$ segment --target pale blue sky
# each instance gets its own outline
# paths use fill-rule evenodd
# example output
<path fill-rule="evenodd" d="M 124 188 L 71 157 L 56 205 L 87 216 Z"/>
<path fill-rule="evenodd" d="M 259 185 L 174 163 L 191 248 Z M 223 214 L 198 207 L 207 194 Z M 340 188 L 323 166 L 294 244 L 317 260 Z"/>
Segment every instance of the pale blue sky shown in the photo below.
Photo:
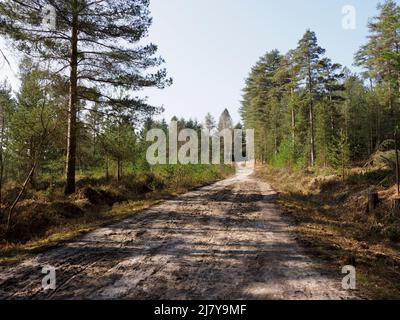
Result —
<path fill-rule="evenodd" d="M 193 117 L 202 120 L 208 111 L 217 116 L 226 108 L 230 110 L 235 121 L 239 120 L 238 112 L 244 81 L 253 65 L 266 51 L 276 48 L 284 52 L 295 47 L 306 29 L 310 28 L 316 32 L 321 46 L 327 49 L 327 55 L 337 62 L 351 67 L 354 54 L 366 40 L 368 18 L 376 15 L 376 7 L 379 1 L 372 0 L 199 0 L 151 0 L 151 7 L 154 23 L 150 31 L 150 39 L 159 46 L 159 52 L 167 61 L 166 67 L 174 80 L 174 85 L 162 91 L 151 90 L 146 92 L 151 102 L 165 107 L 166 111 L 164 115 L 168 120 L 173 116 Z M 346 5 L 353 5 L 357 11 L 357 28 L 351 31 L 342 29 L 342 8 Z"/>
<path fill-rule="evenodd" d="M 206 113 L 211 112 L 216 118 L 226 107 L 230 110 L 235 122 L 240 121 L 238 112 L 244 82 L 252 66 L 265 52 L 276 48 L 283 52 L 295 47 L 307 27 L 316 32 L 321 46 L 327 49 L 327 56 L 344 65 L 351 67 L 354 54 L 366 40 L 368 19 L 376 14 L 376 6 L 381 1 L 375 0 L 200 0 L 151 0 L 151 9 L 154 22 L 150 30 L 149 40 L 159 45 L 159 54 L 166 59 L 165 65 L 174 80 L 174 85 L 164 90 L 146 90 L 140 95 L 147 95 L 151 103 L 164 106 L 166 111 L 163 115 L 168 121 L 173 115 L 188 118 L 195 118 L 202 121 Z M 346 5 L 352 5 L 356 8 L 357 18 L 357 26 L 355 30 L 343 30 L 342 25 L 342 8 Z M 10 75 L 9 69 L 4 63 L 0 68 L 0 79 Z"/>

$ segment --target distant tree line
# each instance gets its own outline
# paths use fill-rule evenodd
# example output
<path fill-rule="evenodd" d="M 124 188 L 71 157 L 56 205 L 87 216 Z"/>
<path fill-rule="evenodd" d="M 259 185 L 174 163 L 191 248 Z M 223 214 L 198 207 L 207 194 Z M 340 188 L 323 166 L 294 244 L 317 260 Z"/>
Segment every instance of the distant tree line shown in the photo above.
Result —
<path fill-rule="evenodd" d="M 62 77 L 55 77 L 46 70 L 43 70 L 29 58 L 24 58 L 21 63 L 19 73 L 21 84 L 17 92 L 13 92 L 11 86 L 6 82 L 0 84 L 0 191 L 8 185 L 20 185 L 26 181 L 26 187 L 37 190 L 43 188 L 43 183 L 49 184 L 58 183 L 65 174 L 65 163 L 67 155 L 67 112 L 65 108 L 69 98 L 68 86 Z M 143 172 L 151 170 L 146 158 L 146 152 L 152 142 L 146 141 L 147 132 L 152 129 L 161 129 L 168 134 L 169 124 L 166 120 L 155 120 L 156 110 L 129 108 L 116 105 L 111 109 L 99 102 L 87 108 L 81 107 L 77 115 L 76 168 L 78 175 L 104 177 L 108 180 L 114 177 L 118 182 L 126 174 L 134 172 Z M 210 129 L 210 139 L 218 130 L 216 120 L 209 113 L 202 124 L 196 120 L 173 117 L 170 121 L 177 121 L 178 132 L 184 129 L 194 129 L 200 136 L 203 129 Z M 219 120 L 221 129 L 232 126 L 232 120 L 226 109 Z M 179 147 L 185 142 L 179 142 Z"/>

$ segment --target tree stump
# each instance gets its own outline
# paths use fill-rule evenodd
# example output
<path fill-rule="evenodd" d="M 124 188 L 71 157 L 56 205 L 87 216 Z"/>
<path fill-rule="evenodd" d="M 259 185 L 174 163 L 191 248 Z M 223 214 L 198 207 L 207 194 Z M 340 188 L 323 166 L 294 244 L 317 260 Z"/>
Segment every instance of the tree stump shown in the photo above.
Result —
<path fill-rule="evenodd" d="M 398 217 L 400 217 L 400 198 L 396 198 L 392 200 L 392 215 Z"/>
<path fill-rule="evenodd" d="M 377 208 L 379 201 L 379 197 L 377 192 L 369 192 L 368 195 L 368 212 L 372 212 Z"/>

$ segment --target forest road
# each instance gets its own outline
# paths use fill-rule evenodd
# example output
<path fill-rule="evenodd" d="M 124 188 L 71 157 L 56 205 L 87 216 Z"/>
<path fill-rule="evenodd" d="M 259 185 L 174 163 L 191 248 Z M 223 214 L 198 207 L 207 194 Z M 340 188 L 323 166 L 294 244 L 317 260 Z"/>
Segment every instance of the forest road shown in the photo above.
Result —
<path fill-rule="evenodd" d="M 284 216 L 275 203 L 277 195 L 267 183 L 257 180 L 249 168 L 241 167 L 233 177 L 188 193 L 139 213 L 124 221 L 95 231 L 63 245 L 39 254 L 15 265 L 0 266 L 0 299 L 203 299 L 352 299 L 351 292 L 343 290 L 341 270 L 334 274 L 329 273 L 323 263 L 307 255 L 296 241 L 291 229 L 292 224 L 289 218 Z M 56 289 L 43 291 L 42 286 L 42 268 L 48 266 L 56 269 Z"/>

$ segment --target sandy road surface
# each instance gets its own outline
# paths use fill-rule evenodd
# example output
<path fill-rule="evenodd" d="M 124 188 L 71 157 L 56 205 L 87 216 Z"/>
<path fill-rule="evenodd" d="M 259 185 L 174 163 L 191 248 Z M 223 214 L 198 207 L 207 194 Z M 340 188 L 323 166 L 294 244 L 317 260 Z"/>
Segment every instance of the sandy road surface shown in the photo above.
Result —
<path fill-rule="evenodd" d="M 0 266 L 0 299 L 345 299 L 350 297 L 348 292 L 341 290 L 341 274 L 326 274 L 323 264 L 305 255 L 290 233 L 290 223 L 283 217 L 274 203 L 276 195 L 269 185 L 255 179 L 249 169 L 241 168 L 235 177 L 192 192 L 154 207 L 120 223 L 98 230 L 67 244 L 38 255 L 14 266 Z M 44 292 L 41 286 L 42 278 L 41 269 L 48 265 L 56 267 L 57 290 Z"/>

